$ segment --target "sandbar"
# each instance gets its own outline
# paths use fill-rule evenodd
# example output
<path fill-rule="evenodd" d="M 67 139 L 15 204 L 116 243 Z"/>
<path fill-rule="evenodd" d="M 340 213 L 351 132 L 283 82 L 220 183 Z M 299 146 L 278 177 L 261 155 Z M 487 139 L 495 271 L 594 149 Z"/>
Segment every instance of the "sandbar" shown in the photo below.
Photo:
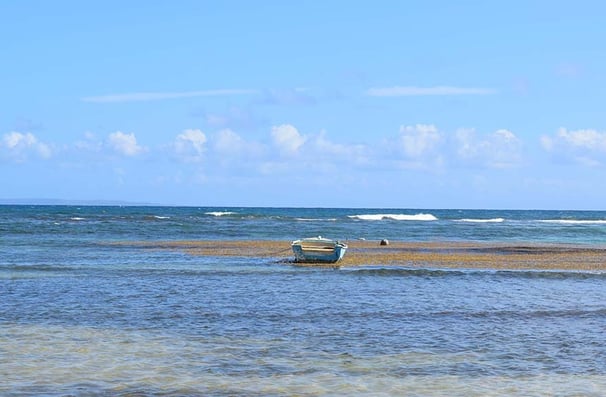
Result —
<path fill-rule="evenodd" d="M 597 271 L 606 270 L 606 247 L 585 245 L 522 243 L 443 242 L 391 242 L 385 246 L 381 246 L 378 241 L 356 241 L 347 241 L 349 247 L 345 257 L 336 265 L 341 266 L 401 266 L 419 268 L 503 269 L 572 270 Z M 295 264 L 289 241 L 259 240 L 227 240 L 215 241 L 205 240 L 195 241 L 140 242 L 135 244 L 152 249 L 180 250 L 194 256 L 221 256 L 266 258 L 278 264 L 306 266 L 320 266 L 316 264 Z"/>

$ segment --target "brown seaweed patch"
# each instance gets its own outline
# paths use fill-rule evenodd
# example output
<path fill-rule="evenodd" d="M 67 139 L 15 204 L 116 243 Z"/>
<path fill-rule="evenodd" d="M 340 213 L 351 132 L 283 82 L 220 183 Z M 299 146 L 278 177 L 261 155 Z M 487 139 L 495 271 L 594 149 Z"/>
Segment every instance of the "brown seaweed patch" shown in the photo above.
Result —
<path fill-rule="evenodd" d="M 392 265 L 396 266 L 448 268 L 517 269 L 606 270 L 606 248 L 559 244 L 503 244 L 468 242 L 390 242 L 390 246 L 380 246 L 378 241 L 349 241 L 349 250 L 337 266 Z M 276 263 L 293 264 L 293 257 L 289 241 L 259 240 L 216 241 L 204 240 L 192 241 L 131 242 L 117 243 L 115 245 L 128 245 L 146 249 L 177 250 L 198 256 L 220 256 L 274 258 Z"/>

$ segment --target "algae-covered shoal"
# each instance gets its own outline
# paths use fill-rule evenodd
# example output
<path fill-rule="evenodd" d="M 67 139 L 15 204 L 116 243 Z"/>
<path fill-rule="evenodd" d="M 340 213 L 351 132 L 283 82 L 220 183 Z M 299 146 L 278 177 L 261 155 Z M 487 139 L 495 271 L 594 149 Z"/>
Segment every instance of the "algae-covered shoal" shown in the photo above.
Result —
<path fill-rule="evenodd" d="M 356 241 L 347 241 L 349 247 L 344 259 L 337 264 L 341 266 L 365 266 L 372 265 L 418 267 L 423 268 L 480 268 L 484 269 L 589 270 L 597 271 L 606 269 L 606 247 L 559 244 L 489 243 L 467 242 L 392 242 L 386 246 L 381 246 L 378 241 Z M 193 241 L 174 241 L 129 243 L 149 249 L 178 250 L 197 256 L 222 256 L 272 258 L 276 263 L 293 264 L 293 257 L 289 241 L 259 240 L 229 240 L 215 241 L 205 240 Z"/>

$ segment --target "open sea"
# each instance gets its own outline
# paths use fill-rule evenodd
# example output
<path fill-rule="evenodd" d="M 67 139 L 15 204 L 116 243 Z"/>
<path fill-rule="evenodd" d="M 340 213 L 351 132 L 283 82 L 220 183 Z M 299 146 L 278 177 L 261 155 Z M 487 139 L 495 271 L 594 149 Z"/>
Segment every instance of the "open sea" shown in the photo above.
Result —
<path fill-rule="evenodd" d="M 154 249 L 140 243 L 187 240 L 275 240 L 286 241 L 318 235 L 344 240 L 445 241 L 575 244 L 606 247 L 606 211 L 556 211 L 361 209 L 242 208 L 0 205 L 0 396 L 492 396 L 606 396 L 606 272 L 549 271 L 447 270 L 372 266 L 332 268 L 305 268 L 278 261 L 288 253 L 281 252 L 276 258 L 194 256 L 178 250 Z"/>

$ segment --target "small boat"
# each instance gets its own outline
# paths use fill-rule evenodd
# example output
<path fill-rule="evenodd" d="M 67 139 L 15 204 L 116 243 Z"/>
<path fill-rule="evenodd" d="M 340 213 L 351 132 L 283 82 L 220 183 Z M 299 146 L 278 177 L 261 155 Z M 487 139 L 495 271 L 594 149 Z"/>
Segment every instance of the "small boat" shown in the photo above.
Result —
<path fill-rule="evenodd" d="M 295 256 L 295 262 L 312 263 L 334 263 L 342 259 L 347 249 L 347 245 L 336 240 L 319 237 L 306 238 L 293 241 L 291 245 Z"/>

